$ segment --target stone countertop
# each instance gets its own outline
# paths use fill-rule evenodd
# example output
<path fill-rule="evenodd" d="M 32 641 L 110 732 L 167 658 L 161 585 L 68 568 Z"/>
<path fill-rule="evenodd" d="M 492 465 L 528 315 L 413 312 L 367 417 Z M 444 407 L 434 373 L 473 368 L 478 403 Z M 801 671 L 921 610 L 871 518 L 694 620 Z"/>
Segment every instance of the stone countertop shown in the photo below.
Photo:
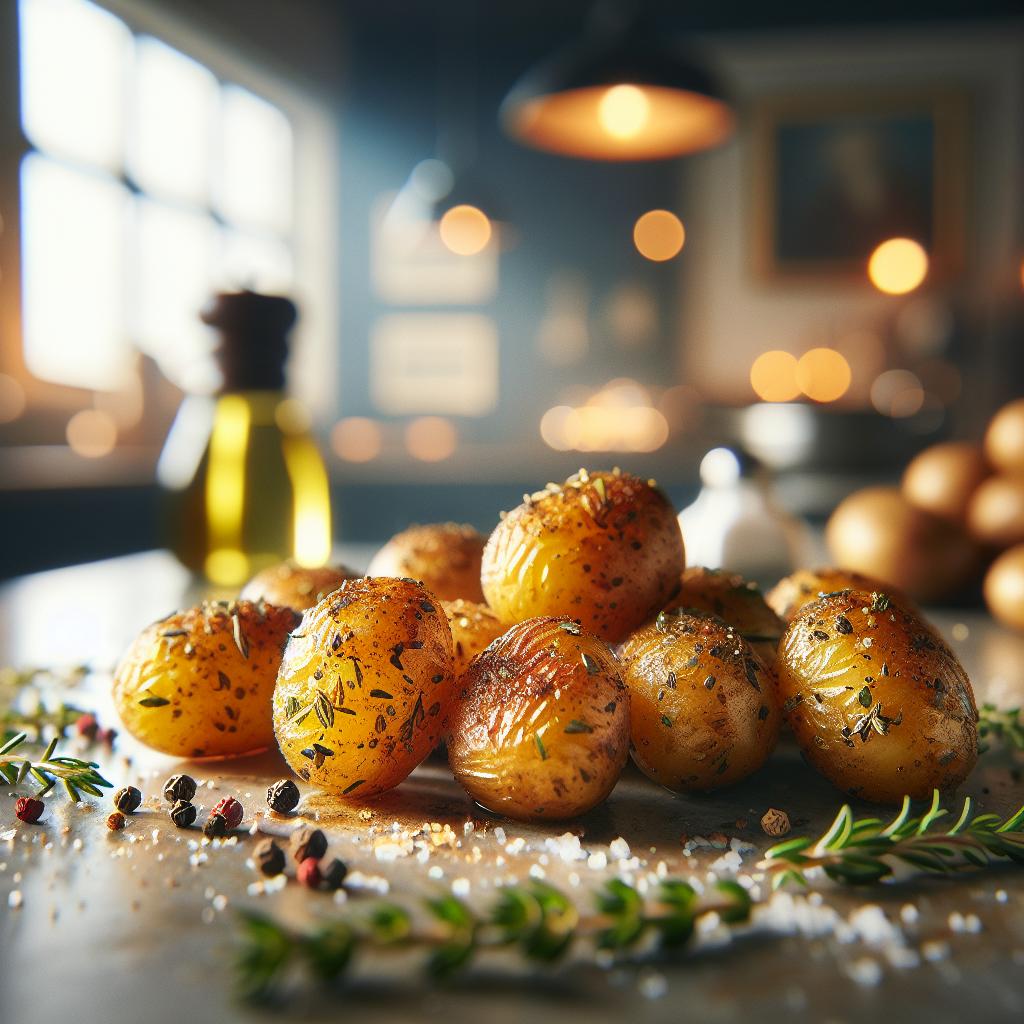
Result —
<path fill-rule="evenodd" d="M 533 971 L 497 955 L 449 987 L 425 985 L 415 960 L 401 954 L 360 959 L 349 987 L 322 994 L 300 993 L 270 1008 L 253 1008 L 232 999 L 231 968 L 239 908 L 256 907 L 297 923 L 369 905 L 381 889 L 397 900 L 452 891 L 486 907 L 500 884 L 542 875 L 586 903 L 593 888 L 615 874 L 654 883 L 658 876 L 751 878 L 760 851 L 772 843 L 758 825 L 768 807 L 786 809 L 798 834 L 820 834 L 844 801 L 785 741 L 762 773 L 723 794 L 676 798 L 628 769 L 608 802 L 577 821 L 550 827 L 522 826 L 487 815 L 469 802 L 439 759 L 430 759 L 399 789 L 372 803 L 343 805 L 308 790 L 298 811 L 328 832 L 330 851 L 347 862 L 356 884 L 340 912 L 331 894 L 309 892 L 292 881 L 275 891 L 246 863 L 255 840 L 244 831 L 227 843 L 203 843 L 201 831 L 174 829 L 159 796 L 163 778 L 179 769 L 201 781 L 196 801 L 206 809 L 227 793 L 242 800 L 248 825 L 283 836 L 301 820 L 270 815 L 263 799 L 268 783 L 290 773 L 277 753 L 223 763 L 178 763 L 119 737 L 115 751 L 93 753 L 114 785 L 138 784 L 148 799 L 121 833 L 106 830 L 109 798 L 75 806 L 51 798 L 43 823 L 31 827 L 15 820 L 9 792 L 0 790 L 0 1022 L 242 1022 L 285 1013 L 316 1021 L 355 1011 L 360 1020 L 461 1019 L 561 1021 L 568 1012 L 597 1021 L 698 1019 L 709 1024 L 756 1015 L 758 1020 L 953 1020 L 1018 1021 L 1024 1018 L 1024 872 L 1013 867 L 854 891 L 825 886 L 817 896 L 783 895 L 764 901 L 748 929 L 703 928 L 693 950 L 672 960 L 605 969 L 584 957 L 553 970 Z M 96 708 L 102 724 L 113 720 L 104 675 L 135 631 L 184 601 L 190 581 L 166 553 L 150 553 L 28 577 L 0 590 L 0 663 L 18 666 L 91 663 L 97 670 L 75 699 Z M 1024 637 L 1009 634 L 979 612 L 933 616 L 968 667 L 981 700 L 1008 706 L 1024 703 Z M 984 756 L 965 789 L 983 809 L 1005 814 L 1024 801 L 1020 755 L 996 750 Z M 341 552 L 360 565 L 366 552 Z"/>

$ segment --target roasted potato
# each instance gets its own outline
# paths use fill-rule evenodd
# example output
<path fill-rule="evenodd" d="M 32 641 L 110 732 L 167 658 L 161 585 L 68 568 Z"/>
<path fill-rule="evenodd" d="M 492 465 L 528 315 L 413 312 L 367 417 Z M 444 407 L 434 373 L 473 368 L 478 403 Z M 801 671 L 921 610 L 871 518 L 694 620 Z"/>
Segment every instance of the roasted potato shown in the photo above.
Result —
<path fill-rule="evenodd" d="M 126 729 L 147 746 L 178 757 L 236 757 L 274 745 L 271 700 L 284 645 L 300 618 L 293 610 L 241 600 L 234 603 L 209 603 L 170 615 L 144 629 L 122 659 L 114 675 L 113 698 Z"/>
<path fill-rule="evenodd" d="M 492 811 L 520 820 L 563 819 L 582 814 L 604 800 L 616 783 L 629 752 L 629 695 L 620 677 L 618 663 L 607 646 L 569 619 L 535 618 L 513 627 L 476 658 L 463 678 L 448 740 L 449 761 L 456 778 L 475 801 Z"/>
<path fill-rule="evenodd" d="M 506 627 L 486 605 L 462 600 L 442 601 L 441 605 L 447 617 L 452 633 L 456 677 L 461 676 L 465 672 L 473 658 L 482 651 L 494 640 L 506 631 Z"/>
<path fill-rule="evenodd" d="M 1024 542 L 1024 474 L 1002 474 L 991 477 L 979 486 L 971 498 L 967 513 L 967 524 L 971 534 L 980 543 L 997 548 L 1006 548 Z"/>
<path fill-rule="evenodd" d="M 859 799 L 896 804 L 906 795 L 924 799 L 935 789 L 951 789 L 964 780 L 974 766 L 978 753 L 976 704 L 970 681 L 952 650 L 921 617 L 884 594 L 849 591 L 825 596 L 803 608 L 789 626 L 780 646 L 777 673 L 784 714 L 807 760 L 840 789 Z"/>
<path fill-rule="evenodd" d="M 786 626 L 769 606 L 757 584 L 746 580 L 739 574 L 700 567 L 690 567 L 683 572 L 679 590 L 665 607 L 664 611 L 691 610 L 716 616 L 735 628 L 769 668 L 773 665 L 777 647 Z"/>
<path fill-rule="evenodd" d="M 660 615 L 656 623 L 633 633 L 622 650 L 623 676 L 630 693 L 632 755 L 636 764 L 650 779 L 676 792 L 709 791 L 738 782 L 760 768 L 774 748 L 780 732 L 781 718 L 770 672 L 735 627 L 716 617 L 677 611 Z"/>
<path fill-rule="evenodd" d="M 984 440 L 985 453 L 992 465 L 1003 473 L 1024 474 L 1024 398 L 1018 398 L 999 409 L 989 423 Z"/>
<path fill-rule="evenodd" d="M 864 574 L 834 567 L 825 567 L 814 569 L 800 569 L 779 581 L 769 592 L 766 601 L 785 624 L 791 621 L 804 606 L 815 601 L 823 595 L 846 590 L 886 593 L 906 606 L 910 603 L 908 598 L 886 582 Z"/>
<path fill-rule="evenodd" d="M 398 785 L 435 746 L 445 733 L 455 682 L 450 628 L 439 601 L 416 581 L 391 578 L 366 578 L 346 581 L 307 612 L 287 643 L 273 696 L 274 730 L 282 753 L 297 775 L 320 789 L 356 799 L 370 797 Z"/>
<path fill-rule="evenodd" d="M 925 448 L 908 464 L 902 478 L 901 488 L 904 495 L 914 506 L 961 525 L 965 520 L 968 504 L 973 493 L 991 472 L 981 447 L 966 442 L 945 442 Z"/>
<path fill-rule="evenodd" d="M 412 525 L 393 537 L 375 554 L 367 570 L 366 576 L 408 578 L 420 581 L 440 600 L 462 599 L 479 603 L 484 601 L 480 580 L 481 559 L 485 538 L 470 526 L 456 523 Z"/>
<path fill-rule="evenodd" d="M 490 536 L 483 555 L 482 580 L 487 602 L 507 625 L 537 616 L 577 617 L 588 630 L 610 642 L 617 642 L 656 612 L 675 591 L 685 563 L 683 542 L 674 510 L 655 484 L 618 471 L 590 473 L 584 469 L 561 485 L 549 484 L 547 489 L 530 496 L 502 520 Z"/>
<path fill-rule="evenodd" d="M 314 605 L 323 597 L 337 589 L 347 579 L 358 578 L 360 574 L 344 566 L 303 567 L 291 562 L 282 562 L 260 571 L 245 585 L 240 595 L 241 599 L 255 601 L 262 600 L 280 607 L 287 607 L 301 612 Z"/>

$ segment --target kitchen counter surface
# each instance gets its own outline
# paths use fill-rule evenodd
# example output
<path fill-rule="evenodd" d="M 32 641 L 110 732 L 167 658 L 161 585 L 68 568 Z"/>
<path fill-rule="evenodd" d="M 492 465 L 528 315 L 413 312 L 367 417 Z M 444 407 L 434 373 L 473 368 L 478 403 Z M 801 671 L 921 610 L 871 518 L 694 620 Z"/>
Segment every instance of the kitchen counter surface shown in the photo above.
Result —
<path fill-rule="evenodd" d="M 730 932 L 720 926 L 703 928 L 695 949 L 674 959 L 607 969 L 584 957 L 552 971 L 533 972 L 498 956 L 446 988 L 430 987 L 407 957 L 360 960 L 350 987 L 316 995 L 297 993 L 270 1007 L 250 1007 L 232 998 L 231 967 L 239 908 L 258 908 L 297 922 L 371 905 L 379 889 L 398 899 L 455 891 L 486 906 L 501 883 L 542 874 L 584 903 L 606 877 L 741 875 L 749 882 L 760 851 L 773 842 L 760 830 L 760 817 L 771 807 L 787 810 L 797 834 L 820 834 L 843 799 L 803 764 L 795 747 L 785 742 L 760 775 L 725 793 L 699 798 L 675 798 L 628 770 L 607 803 L 580 820 L 551 828 L 525 827 L 490 817 L 471 805 L 440 760 L 430 760 L 396 791 L 377 802 L 344 806 L 307 791 L 299 812 L 329 832 L 330 852 L 346 861 L 360 886 L 340 909 L 330 894 L 312 893 L 291 882 L 278 891 L 260 891 L 259 877 L 246 862 L 256 840 L 245 832 L 229 844 L 203 844 L 201 832 L 175 830 L 159 801 L 162 780 L 175 770 L 186 770 L 202 783 L 196 802 L 209 809 L 222 795 L 235 794 L 261 830 L 286 835 L 297 822 L 265 814 L 267 783 L 289 774 L 277 753 L 217 764 L 174 762 L 119 736 L 114 751 L 90 747 L 111 782 L 138 784 L 148 799 L 120 834 L 105 829 L 110 798 L 74 806 L 54 795 L 41 825 L 17 822 L 9 790 L 0 792 L 0 1022 L 242 1022 L 287 1013 L 318 1021 L 356 1013 L 360 1021 L 428 1019 L 548 1022 L 583 1013 L 593 1021 L 733 1020 L 908 1021 L 1024 1019 L 1024 870 L 1007 866 L 947 879 L 902 882 L 855 892 L 824 885 L 819 894 L 766 897 L 749 927 Z M 0 663 L 19 667 L 89 664 L 95 668 L 73 700 L 96 710 L 101 724 L 116 724 L 105 675 L 135 631 L 184 602 L 190 581 L 167 554 L 157 552 L 27 577 L 0 589 Z M 1014 707 L 1024 702 L 1024 637 L 1010 635 L 981 613 L 940 612 L 933 616 L 968 668 L 981 700 Z M 983 809 L 1005 814 L 1024 802 L 1021 756 L 997 749 L 984 755 L 964 790 Z M 351 564 L 365 564 L 367 551 L 342 551 Z"/>

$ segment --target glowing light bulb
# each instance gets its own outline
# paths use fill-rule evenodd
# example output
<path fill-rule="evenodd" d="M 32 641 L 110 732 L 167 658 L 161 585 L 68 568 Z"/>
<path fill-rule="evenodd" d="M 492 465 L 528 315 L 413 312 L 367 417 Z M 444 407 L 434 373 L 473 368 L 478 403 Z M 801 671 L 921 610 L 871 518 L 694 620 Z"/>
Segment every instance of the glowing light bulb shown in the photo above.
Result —
<path fill-rule="evenodd" d="M 598 114 L 601 125 L 608 134 L 617 139 L 630 139 L 639 134 L 646 125 L 650 114 L 650 103 L 643 90 L 635 85 L 622 84 L 609 87 L 599 101 Z"/>
<path fill-rule="evenodd" d="M 927 274 L 929 263 L 927 254 L 920 244 L 909 238 L 894 238 L 881 243 L 871 254 L 868 265 L 868 276 L 875 287 L 886 294 L 901 295 L 911 292 L 921 284 Z"/>
<path fill-rule="evenodd" d="M 635 245 L 640 254 L 651 261 L 662 262 L 673 258 L 682 250 L 685 240 L 685 229 L 679 218 L 669 211 L 657 208 L 644 214 L 635 222 L 633 236 Z"/>
<path fill-rule="evenodd" d="M 467 256 L 479 253 L 486 247 L 492 237 L 492 225 L 486 214 L 475 206 L 462 204 L 453 207 L 446 211 L 441 219 L 439 227 L 440 236 L 446 247 L 454 253 Z"/>

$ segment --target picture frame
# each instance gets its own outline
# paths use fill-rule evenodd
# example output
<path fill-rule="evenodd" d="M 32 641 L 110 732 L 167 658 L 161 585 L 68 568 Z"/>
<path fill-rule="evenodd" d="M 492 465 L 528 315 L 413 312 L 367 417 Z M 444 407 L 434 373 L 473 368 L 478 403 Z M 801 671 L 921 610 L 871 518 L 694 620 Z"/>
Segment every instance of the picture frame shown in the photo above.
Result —
<path fill-rule="evenodd" d="M 963 268 L 967 205 L 967 103 L 965 95 L 951 90 L 919 91 L 898 93 L 866 92 L 778 96 L 760 102 L 753 111 L 751 158 L 752 252 L 755 275 L 766 281 L 820 282 L 865 281 L 867 262 L 875 247 L 890 237 L 911 237 L 928 251 L 930 280 L 948 280 Z"/>

